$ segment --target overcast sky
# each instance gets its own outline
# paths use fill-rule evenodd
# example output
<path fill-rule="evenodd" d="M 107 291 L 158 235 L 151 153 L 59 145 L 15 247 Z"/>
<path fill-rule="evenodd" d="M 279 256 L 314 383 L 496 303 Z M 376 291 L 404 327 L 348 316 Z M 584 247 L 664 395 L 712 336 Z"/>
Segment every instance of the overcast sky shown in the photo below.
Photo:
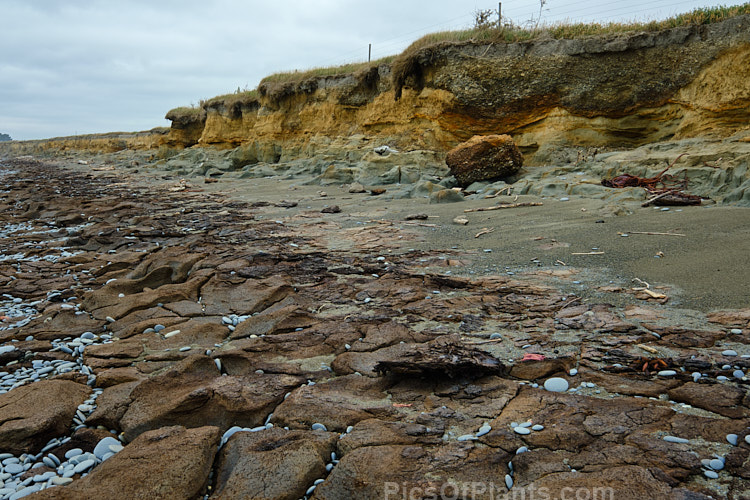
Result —
<path fill-rule="evenodd" d="M 373 59 L 401 52 L 413 40 L 426 33 L 471 27 L 477 9 L 497 9 L 497 1 L 325 0 L 0 0 L 0 132 L 19 140 L 116 131 L 137 131 L 170 124 L 163 118 L 168 110 L 242 88 L 253 89 L 265 75 L 280 71 L 337 65 L 367 59 L 368 42 L 373 44 Z M 623 21 L 659 19 L 700 7 L 739 2 L 652 0 L 547 0 L 541 13 L 542 22 Z M 540 0 L 503 0 L 503 14 L 518 24 L 539 16 Z"/>

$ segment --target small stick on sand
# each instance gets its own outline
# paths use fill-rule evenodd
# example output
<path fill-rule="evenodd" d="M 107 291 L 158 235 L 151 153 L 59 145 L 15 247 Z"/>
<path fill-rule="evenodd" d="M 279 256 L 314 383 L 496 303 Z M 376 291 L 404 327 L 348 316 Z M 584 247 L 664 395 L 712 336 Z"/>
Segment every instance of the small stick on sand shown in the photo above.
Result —
<path fill-rule="evenodd" d="M 625 234 L 635 234 L 650 235 L 671 236 L 678 236 L 683 237 L 687 235 L 681 233 L 659 232 L 646 232 L 630 231 L 632 232 L 624 233 Z M 622 233 L 617 233 L 620 234 L 624 234 Z"/>
<path fill-rule="evenodd" d="M 659 354 L 659 351 L 651 347 L 641 344 L 637 344 L 636 346 L 642 349 L 647 352 L 654 354 Z"/>
<path fill-rule="evenodd" d="M 564 262 L 558 259 L 558 260 L 555 261 L 555 263 L 565 266 L 566 266 L 568 265 Z"/>
<path fill-rule="evenodd" d="M 433 224 L 414 222 L 406 222 L 406 221 L 401 223 L 401 224 L 408 225 L 425 227 L 429 227 L 434 228 L 439 226 L 437 224 Z"/>
<path fill-rule="evenodd" d="M 572 255 L 602 255 L 606 252 L 597 251 L 593 251 L 591 252 L 574 252 L 570 254 Z"/>
<path fill-rule="evenodd" d="M 504 209 L 509 208 L 513 208 L 533 206 L 541 206 L 544 204 L 540 202 L 522 202 L 518 203 L 505 203 L 490 207 L 484 207 L 469 209 L 464 210 L 465 213 L 472 212 L 490 211 Z"/>
<path fill-rule="evenodd" d="M 494 232 L 495 228 L 484 228 L 473 237 L 477 238 L 485 234 L 491 233 Z"/>

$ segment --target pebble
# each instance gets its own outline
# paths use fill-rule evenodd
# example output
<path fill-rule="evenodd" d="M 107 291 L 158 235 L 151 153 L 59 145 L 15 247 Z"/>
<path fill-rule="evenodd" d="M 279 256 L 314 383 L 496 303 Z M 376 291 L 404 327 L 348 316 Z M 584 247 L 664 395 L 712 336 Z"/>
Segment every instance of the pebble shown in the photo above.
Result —
<path fill-rule="evenodd" d="M 539 424 L 537 424 L 533 426 L 530 428 L 534 431 L 540 431 L 544 429 L 544 426 Z"/>
<path fill-rule="evenodd" d="M 512 477 L 508 474 L 506 474 L 505 477 L 505 481 L 506 487 L 510 490 L 513 486 L 513 481 Z"/>
<path fill-rule="evenodd" d="M 459 441 L 473 441 L 478 439 L 478 437 L 472 434 L 468 434 L 460 436 L 456 439 Z"/>
<path fill-rule="evenodd" d="M 25 497 L 33 493 L 41 490 L 41 485 L 35 484 L 36 485 L 27 486 L 16 492 L 8 497 L 8 500 L 17 500 L 21 498 Z"/>
<path fill-rule="evenodd" d="M 731 349 L 723 350 L 721 354 L 725 356 L 737 356 L 737 352 L 736 351 Z"/>
<path fill-rule="evenodd" d="M 676 375 L 677 372 L 674 370 L 664 370 L 657 372 L 657 375 L 660 376 L 669 377 L 667 376 L 672 376 Z"/>
<path fill-rule="evenodd" d="M 554 392 L 562 392 L 566 391 L 569 387 L 568 381 L 563 378 L 557 377 L 553 377 L 544 381 L 544 388 L 549 391 Z"/>
<path fill-rule="evenodd" d="M 689 443 L 689 440 L 687 439 L 669 435 L 663 437 L 663 440 L 667 442 L 674 443 L 680 443 L 684 444 Z"/>
<path fill-rule="evenodd" d="M 730 333 L 740 335 L 738 334 L 742 334 L 742 329 L 736 328 L 734 328 L 730 330 Z"/>
<path fill-rule="evenodd" d="M 743 371 L 741 370 L 734 370 L 733 372 L 733 376 L 738 379 L 742 379 L 745 375 Z"/>
<path fill-rule="evenodd" d="M 692 373 L 692 377 L 695 383 L 696 382 L 702 377 L 702 374 L 699 372 L 694 372 Z"/>
<path fill-rule="evenodd" d="M 327 430 L 326 426 L 320 423 L 316 423 L 312 424 L 312 430 L 316 430 L 327 431 Z"/>
<path fill-rule="evenodd" d="M 517 455 L 528 451 L 528 447 L 524 446 L 522 446 L 517 449 L 515 453 Z"/>
<path fill-rule="evenodd" d="M 93 451 L 94 456 L 101 461 L 103 456 L 112 451 L 110 448 L 113 445 L 121 446 L 120 441 L 113 437 L 105 437 L 98 442 Z"/>
<path fill-rule="evenodd" d="M 518 426 L 513 428 L 513 431 L 521 435 L 527 435 L 531 433 L 531 432 L 530 428 Z"/>
<path fill-rule="evenodd" d="M 502 337 L 500 333 L 492 333 L 489 338 L 490 340 L 501 339 Z"/>
<path fill-rule="evenodd" d="M 90 468 L 96 464 L 96 460 L 94 459 L 88 459 L 81 462 L 77 465 L 76 465 L 74 469 L 74 473 L 79 474 L 85 471 Z"/>
<path fill-rule="evenodd" d="M 570 376 L 576 376 L 578 374 L 578 370 L 574 368 L 570 370 L 569 373 Z"/>
<path fill-rule="evenodd" d="M 704 474 L 707 478 L 713 479 L 717 479 L 719 477 L 717 472 L 716 472 L 712 470 L 706 470 L 705 469 Z"/>
<path fill-rule="evenodd" d="M 737 446 L 738 442 L 738 435 L 736 434 L 727 434 L 726 437 L 727 442 L 734 446 Z"/>
<path fill-rule="evenodd" d="M 750 444 L 750 434 L 749 434 L 744 437 L 746 438 L 744 438 L 747 444 Z"/>
<path fill-rule="evenodd" d="M 708 465 L 710 468 L 716 471 L 722 470 L 724 467 L 724 461 L 714 458 L 716 459 L 711 459 Z"/>
<path fill-rule="evenodd" d="M 174 330 L 165 334 L 164 335 L 164 339 L 169 338 L 178 334 L 182 331 L 178 330 Z"/>
<path fill-rule="evenodd" d="M 10 463 L 4 466 L 5 473 L 6 472 L 14 475 L 24 472 L 24 466 L 19 463 Z"/>
<path fill-rule="evenodd" d="M 66 459 L 70 459 L 83 453 L 83 450 L 79 448 L 75 448 L 68 450 L 64 455 Z"/>
<path fill-rule="evenodd" d="M 486 423 L 481 426 L 476 434 L 477 438 L 487 434 L 488 433 L 492 430 L 492 427 L 487 423 Z"/>

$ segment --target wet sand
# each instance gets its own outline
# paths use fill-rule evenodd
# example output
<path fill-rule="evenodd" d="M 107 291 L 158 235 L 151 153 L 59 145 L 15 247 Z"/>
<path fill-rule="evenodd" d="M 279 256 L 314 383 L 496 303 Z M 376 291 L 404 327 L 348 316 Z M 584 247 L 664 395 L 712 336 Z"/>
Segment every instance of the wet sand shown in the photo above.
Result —
<path fill-rule="evenodd" d="M 318 212 L 327 206 L 338 205 L 342 213 L 325 215 L 325 219 L 349 227 L 386 221 L 396 224 L 404 231 L 418 234 L 417 240 L 407 239 L 398 251 L 417 250 L 445 252 L 465 264 L 448 270 L 454 275 L 513 274 L 562 275 L 555 284 L 582 297 L 597 297 L 615 305 L 631 302 L 628 296 L 597 291 L 602 286 L 638 287 L 637 277 L 669 296 L 669 306 L 703 311 L 748 307 L 750 298 L 750 208 L 710 204 L 694 207 L 642 207 L 637 202 L 622 202 L 622 208 L 633 212 L 629 215 L 611 216 L 602 200 L 572 196 L 568 201 L 532 196 L 500 196 L 492 199 L 440 204 L 429 203 L 428 199 L 387 199 L 388 191 L 382 196 L 349 193 L 346 186 L 304 186 L 304 179 L 264 179 L 228 179 L 205 185 L 201 179 L 190 179 L 192 187 L 226 196 L 228 200 L 277 202 L 281 200 L 295 200 L 300 204 L 292 209 L 269 207 L 264 209 L 264 217 L 284 220 L 294 228 L 294 215 L 305 212 Z M 479 212 L 464 211 L 512 202 L 539 202 L 543 205 Z M 141 181 L 172 184 L 179 179 L 167 172 L 138 175 Z M 403 224 L 405 217 L 417 213 L 427 214 L 429 219 Z M 470 221 L 466 226 L 453 223 L 455 216 L 464 216 Z M 675 233 L 683 236 L 635 234 L 639 232 Z M 590 255 L 573 255 L 573 253 L 604 252 Z M 483 229 L 494 230 L 476 238 Z M 328 238 L 335 243 L 335 234 Z"/>

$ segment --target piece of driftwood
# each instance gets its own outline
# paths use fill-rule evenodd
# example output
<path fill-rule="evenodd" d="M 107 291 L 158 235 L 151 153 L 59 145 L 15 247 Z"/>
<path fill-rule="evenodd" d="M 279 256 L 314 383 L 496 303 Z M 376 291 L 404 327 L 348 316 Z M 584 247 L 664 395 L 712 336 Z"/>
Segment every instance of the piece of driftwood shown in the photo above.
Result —
<path fill-rule="evenodd" d="M 630 231 L 632 232 L 622 233 L 617 233 L 621 235 L 624 234 L 633 234 L 648 235 L 671 236 L 678 236 L 683 237 L 687 235 L 680 233 L 658 232 L 650 232 Z"/>
<path fill-rule="evenodd" d="M 483 351 L 463 345 L 457 336 L 446 337 L 424 344 L 416 345 L 412 351 L 404 353 L 393 359 L 379 361 L 373 369 L 380 375 L 390 374 L 403 377 L 416 376 L 426 376 L 444 378 L 454 378 L 458 377 L 475 378 L 487 375 L 498 375 L 507 374 L 507 369 L 500 360 Z"/>
<path fill-rule="evenodd" d="M 463 210 L 466 213 L 471 212 L 475 212 L 490 211 L 510 208 L 514 208 L 536 206 L 541 206 L 544 204 L 540 202 L 520 202 L 516 203 L 504 203 L 489 207 L 484 207 L 468 209 Z"/>

